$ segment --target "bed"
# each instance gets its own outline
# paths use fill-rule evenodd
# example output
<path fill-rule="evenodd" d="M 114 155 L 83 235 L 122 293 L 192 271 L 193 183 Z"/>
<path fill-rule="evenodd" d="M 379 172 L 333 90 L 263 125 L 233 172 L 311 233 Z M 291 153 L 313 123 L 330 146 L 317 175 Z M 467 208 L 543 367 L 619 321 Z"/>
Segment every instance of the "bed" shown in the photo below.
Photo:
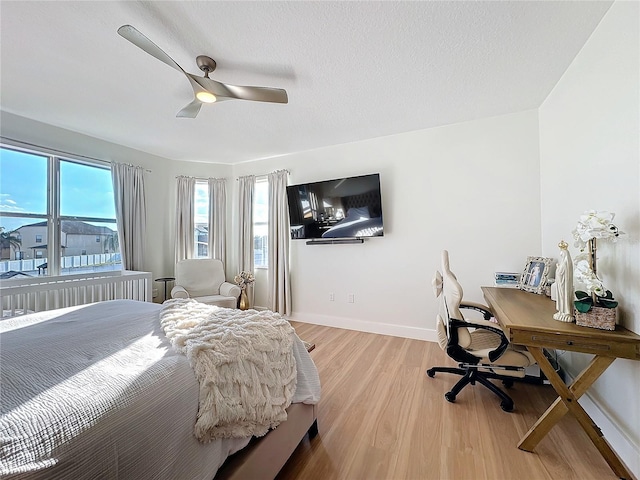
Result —
<path fill-rule="evenodd" d="M 207 442 L 198 441 L 194 435 L 194 425 L 197 414 L 200 385 L 186 357 L 175 351 L 161 329 L 159 321 L 162 305 L 129 300 L 115 300 L 37 313 L 0 321 L 0 359 L 2 388 L 0 392 L 0 477 L 14 479 L 93 479 L 97 478 L 158 479 L 273 478 L 306 433 L 317 433 L 316 405 L 320 397 L 320 386 L 316 368 L 301 340 L 294 335 L 293 344 L 297 381 L 287 420 L 256 441 L 250 438 L 220 438 Z"/>
<path fill-rule="evenodd" d="M 369 207 L 364 207 L 352 208 L 348 209 L 346 217 L 334 225 L 321 235 L 325 238 L 364 237 L 377 236 L 383 236 L 383 225 L 381 216 L 373 217 L 370 216 Z"/>

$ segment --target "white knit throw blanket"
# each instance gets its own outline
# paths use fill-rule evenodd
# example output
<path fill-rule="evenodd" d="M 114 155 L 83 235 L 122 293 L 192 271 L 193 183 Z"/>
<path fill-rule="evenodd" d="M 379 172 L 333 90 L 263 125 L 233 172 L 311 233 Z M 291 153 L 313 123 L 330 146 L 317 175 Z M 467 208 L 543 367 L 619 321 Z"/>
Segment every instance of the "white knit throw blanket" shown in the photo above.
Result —
<path fill-rule="evenodd" d="M 242 310 L 224 308 L 203 304 L 191 299 L 174 299 L 165 302 L 160 315 L 161 326 L 175 350 L 187 356 L 200 384 L 199 408 L 194 434 L 203 443 L 219 438 L 262 436 L 287 418 L 286 409 L 290 404 L 296 388 L 297 373 L 293 349 L 294 329 L 281 315 L 270 311 Z"/>

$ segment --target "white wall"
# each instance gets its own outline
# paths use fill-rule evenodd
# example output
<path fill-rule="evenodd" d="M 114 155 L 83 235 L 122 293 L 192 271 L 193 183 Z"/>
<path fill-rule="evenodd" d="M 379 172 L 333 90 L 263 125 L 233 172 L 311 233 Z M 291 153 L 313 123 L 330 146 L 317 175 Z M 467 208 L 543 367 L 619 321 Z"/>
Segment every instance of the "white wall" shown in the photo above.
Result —
<path fill-rule="evenodd" d="M 208 164 L 192 162 L 177 162 L 73 132 L 5 112 L 0 112 L 0 133 L 3 137 L 70 153 L 77 155 L 83 155 L 107 161 L 114 161 L 139 165 L 151 171 L 145 173 L 145 184 L 147 208 L 147 246 L 145 254 L 145 270 L 153 272 L 153 278 L 173 276 L 174 268 L 174 248 L 176 175 L 186 175 L 202 177 L 226 177 L 231 184 L 231 167 L 226 165 Z M 162 301 L 164 283 L 155 283 L 153 288 L 158 288 L 160 294 L 154 300 Z"/>
<path fill-rule="evenodd" d="M 539 110 L 543 254 L 556 255 L 558 242 L 564 238 L 572 245 L 570 233 L 581 213 L 587 209 L 608 210 L 616 213 L 615 224 L 626 233 L 616 244 L 598 243 L 598 272 L 619 301 L 620 324 L 640 334 L 640 175 L 639 22 L 639 3 L 618 1 L 612 6 L 570 67 Z M 584 403 L 593 417 L 597 419 L 610 443 L 636 475 L 640 477 L 640 364 L 629 360 L 616 360 L 588 393 L 589 397 Z M 570 374 L 575 375 L 586 366 L 591 356 L 567 353 L 561 357 Z"/>
<path fill-rule="evenodd" d="M 434 339 L 436 306 L 431 287 L 431 278 L 440 261 L 440 251 L 445 248 L 450 251 L 452 267 L 460 279 L 469 300 L 482 301 L 480 285 L 492 285 L 495 270 L 522 271 L 528 255 L 541 255 L 537 111 L 519 113 L 319 149 L 235 166 L 235 175 L 262 174 L 281 168 L 290 169 L 290 184 L 380 172 L 385 233 L 384 237 L 368 239 L 364 244 L 307 246 L 303 240 L 292 240 L 291 263 L 294 319 L 322 324 L 424 339 Z M 267 305 L 258 276 L 255 304 Z M 355 294 L 355 304 L 347 303 L 348 293 Z M 329 302 L 329 293 L 335 293 L 335 302 Z"/>

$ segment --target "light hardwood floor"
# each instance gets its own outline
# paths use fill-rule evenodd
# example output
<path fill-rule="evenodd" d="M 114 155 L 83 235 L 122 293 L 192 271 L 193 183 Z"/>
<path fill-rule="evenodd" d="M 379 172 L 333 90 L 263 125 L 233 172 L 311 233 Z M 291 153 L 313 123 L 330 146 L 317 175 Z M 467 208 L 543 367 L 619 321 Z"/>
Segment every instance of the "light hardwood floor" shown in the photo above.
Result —
<path fill-rule="evenodd" d="M 310 441 L 306 437 L 278 475 L 278 480 L 297 479 L 412 479 L 470 479 L 511 480 L 544 479 L 555 480 L 614 479 L 614 475 L 575 420 L 565 417 L 538 446 L 535 454 L 517 450 L 517 442 L 556 397 L 551 386 L 516 384 L 509 391 L 515 403 L 514 413 L 502 412 L 496 396 L 480 385 L 466 387 L 458 396 L 455 404 L 448 403 L 443 396 L 459 377 L 449 374 L 436 374 L 435 378 L 426 377 L 425 371 L 433 365 L 454 365 L 437 344 L 420 341 L 292 322 L 299 336 L 317 345 L 311 354 L 318 368 L 322 385 L 322 396 L 318 410 L 319 435 Z"/>

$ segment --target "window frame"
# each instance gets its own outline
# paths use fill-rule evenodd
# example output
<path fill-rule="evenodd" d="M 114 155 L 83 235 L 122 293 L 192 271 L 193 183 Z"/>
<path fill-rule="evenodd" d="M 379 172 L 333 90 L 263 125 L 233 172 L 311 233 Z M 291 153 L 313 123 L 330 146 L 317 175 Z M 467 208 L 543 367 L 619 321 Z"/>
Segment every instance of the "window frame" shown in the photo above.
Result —
<path fill-rule="evenodd" d="M 63 220 L 113 224 L 117 226 L 116 218 L 91 217 L 67 215 L 61 215 L 61 180 L 60 167 L 62 162 L 73 163 L 101 169 L 111 171 L 111 166 L 110 162 L 94 159 L 80 159 L 69 154 L 59 155 L 59 153 L 44 147 L 25 147 L 18 142 L 8 141 L 4 138 L 0 143 L 0 150 L 8 150 L 34 156 L 47 158 L 47 175 L 46 214 L 32 213 L 0 212 L 0 217 L 13 218 L 21 218 L 47 222 L 47 275 L 54 276 L 73 274 L 75 272 L 61 273 L 61 258 L 63 254 L 61 246 L 62 233 L 61 226 Z"/>

